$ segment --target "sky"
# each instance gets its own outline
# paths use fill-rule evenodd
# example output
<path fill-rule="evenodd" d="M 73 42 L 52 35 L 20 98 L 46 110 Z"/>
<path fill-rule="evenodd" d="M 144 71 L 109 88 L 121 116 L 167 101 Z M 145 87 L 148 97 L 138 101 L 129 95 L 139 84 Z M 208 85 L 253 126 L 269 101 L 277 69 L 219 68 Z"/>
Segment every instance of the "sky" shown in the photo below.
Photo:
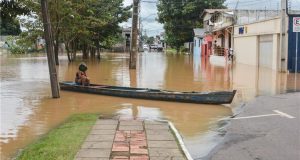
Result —
<path fill-rule="evenodd" d="M 157 10 L 156 3 L 151 3 L 143 2 L 143 0 L 141 0 L 141 14 L 140 12 L 141 17 L 143 34 L 146 32 L 147 35 L 150 36 L 154 36 L 158 35 L 162 32 L 164 31 L 163 26 L 163 25 L 159 23 L 155 20 L 157 17 Z M 128 21 L 128 22 L 121 24 L 121 26 L 126 27 L 131 27 L 131 20 Z M 127 6 L 132 4 L 133 0 L 124 0 L 124 5 Z M 155 2 L 158 0 L 146 0 Z"/>
<path fill-rule="evenodd" d="M 159 23 L 155 20 L 157 17 L 157 10 L 156 3 L 147 3 L 148 1 L 157 2 L 157 0 L 141 0 L 141 11 L 142 25 L 143 33 L 145 33 L 145 30 L 148 36 L 153 36 L 158 35 L 165 30 L 163 30 L 163 25 Z M 237 10 L 238 9 L 270 9 L 275 10 L 280 9 L 280 0 L 228 0 L 224 3 L 228 6 L 226 7 L 233 9 L 237 6 Z M 293 7 L 300 8 L 300 0 L 289 0 L 291 3 Z M 128 21 L 128 22 L 121 24 L 121 26 L 126 27 L 130 27 L 131 25 L 131 20 Z M 124 4 L 125 6 L 130 5 L 132 4 L 133 0 L 124 0 Z M 238 1 L 239 1 L 238 6 L 237 3 Z"/>

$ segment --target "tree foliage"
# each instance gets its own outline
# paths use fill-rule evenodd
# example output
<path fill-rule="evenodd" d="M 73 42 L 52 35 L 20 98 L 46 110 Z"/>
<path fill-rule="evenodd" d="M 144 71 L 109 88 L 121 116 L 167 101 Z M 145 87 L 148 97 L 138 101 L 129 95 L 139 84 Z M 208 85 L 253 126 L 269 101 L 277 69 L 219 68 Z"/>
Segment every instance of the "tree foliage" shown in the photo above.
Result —
<path fill-rule="evenodd" d="M 26 15 L 30 13 L 30 11 L 25 5 L 25 4 L 19 1 L 15 0 L 1 0 L 0 5 L 1 12 L 0 13 L 1 16 L 0 21 L 1 25 L 0 30 L 1 35 L 19 35 L 21 32 L 19 21 L 18 22 L 17 16 L 22 15 Z"/>
<path fill-rule="evenodd" d="M 157 5 L 158 11 L 158 21 L 164 24 L 165 34 L 166 35 L 165 39 L 168 44 L 172 47 L 176 48 L 178 52 L 180 48 L 184 43 L 184 42 L 188 42 L 192 41 L 193 37 L 193 28 L 202 27 L 202 20 L 199 15 L 206 9 L 213 8 L 224 8 L 223 4 L 226 0 L 167 0 L 159 0 Z"/>
<path fill-rule="evenodd" d="M 67 51 L 73 53 L 73 58 L 76 58 L 76 50 L 82 50 L 83 54 L 83 58 L 87 58 L 89 53 L 94 57 L 96 50 L 99 58 L 100 47 L 104 48 L 108 48 L 115 44 L 119 34 L 121 30 L 119 26 L 119 23 L 126 21 L 130 18 L 130 7 L 123 7 L 123 0 L 87 0 L 83 1 L 79 0 L 49 0 L 49 10 L 51 17 L 52 28 L 52 32 L 55 42 L 55 52 L 57 58 L 58 52 L 58 44 L 63 41 L 66 45 Z M 73 59 L 69 57 L 70 60 Z"/>
<path fill-rule="evenodd" d="M 95 52 L 99 53 L 100 48 L 109 48 L 118 41 L 118 40 L 121 29 L 118 24 L 127 21 L 131 16 L 131 11 L 130 13 L 131 6 L 125 7 L 123 5 L 123 0 L 48 0 L 48 6 L 50 17 L 56 61 L 58 65 L 58 52 L 59 44 L 63 42 L 66 46 L 66 49 L 68 53 L 69 61 L 76 57 L 76 52 L 80 50 L 83 52 L 83 57 L 87 58 L 89 54 L 93 56 Z M 22 37 L 31 40 L 35 39 L 40 36 L 43 37 L 43 31 L 41 10 L 40 1 L 38 0 L 18 0 L 32 12 L 29 16 L 21 20 L 22 25 L 28 30 L 22 34 Z M 30 42 L 35 43 L 35 40 Z"/>
<path fill-rule="evenodd" d="M 150 38 L 149 36 L 146 40 L 147 44 L 152 45 L 150 44 L 154 44 L 155 39 L 152 35 Z"/>

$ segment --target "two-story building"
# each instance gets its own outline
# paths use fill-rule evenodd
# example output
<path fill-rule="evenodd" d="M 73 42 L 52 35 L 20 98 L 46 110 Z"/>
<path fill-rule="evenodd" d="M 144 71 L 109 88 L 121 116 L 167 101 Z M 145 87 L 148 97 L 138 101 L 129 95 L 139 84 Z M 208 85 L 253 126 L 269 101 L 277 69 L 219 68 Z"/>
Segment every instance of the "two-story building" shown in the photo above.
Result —
<path fill-rule="evenodd" d="M 287 56 L 286 58 L 287 50 L 285 49 L 281 50 L 281 35 L 288 36 L 286 32 L 282 34 L 281 26 L 282 21 L 279 10 L 243 10 L 241 11 L 236 11 L 235 15 L 237 20 L 234 26 L 234 30 L 233 34 L 234 40 L 234 51 L 235 61 L 238 63 L 254 66 L 261 68 L 265 68 L 270 69 L 276 71 L 286 71 Z"/>
<path fill-rule="evenodd" d="M 205 31 L 205 35 L 203 43 L 204 47 L 204 54 L 210 56 L 210 60 L 213 59 L 225 64 L 227 62 L 229 50 L 233 53 L 234 59 L 235 62 L 243 64 L 271 69 L 275 71 L 286 71 L 295 72 L 295 70 L 299 71 L 300 68 L 294 66 L 300 66 L 300 58 L 294 58 L 300 56 L 295 53 L 296 44 L 295 40 L 296 34 L 292 32 L 292 17 L 285 17 L 286 21 L 284 22 L 281 15 L 281 12 L 277 10 L 239 10 L 217 9 L 206 9 L 202 14 L 203 22 Z M 225 58 L 220 59 L 221 55 Z M 284 31 L 283 28 L 287 28 Z M 230 50 L 231 47 L 234 50 Z"/>
<path fill-rule="evenodd" d="M 232 47 L 232 36 L 233 26 L 235 22 L 234 19 L 234 14 L 233 10 L 227 9 L 205 9 L 201 16 L 203 19 L 203 24 L 205 32 L 204 40 L 203 44 L 204 44 L 203 54 L 206 55 L 210 55 L 210 59 L 214 59 L 215 61 L 219 61 L 219 63 L 224 63 L 228 54 L 229 49 Z"/>

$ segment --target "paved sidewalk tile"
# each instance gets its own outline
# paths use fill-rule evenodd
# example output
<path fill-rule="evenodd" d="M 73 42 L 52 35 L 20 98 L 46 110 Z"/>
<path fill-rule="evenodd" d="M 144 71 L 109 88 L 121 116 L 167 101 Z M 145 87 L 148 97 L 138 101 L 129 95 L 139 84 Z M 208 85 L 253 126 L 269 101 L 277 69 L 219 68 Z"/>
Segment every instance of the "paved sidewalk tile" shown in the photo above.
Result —
<path fill-rule="evenodd" d="M 104 149 L 111 149 L 112 145 L 112 142 L 108 141 L 104 142 L 93 141 L 91 142 L 88 141 L 84 142 L 82 146 L 81 147 L 81 148 L 86 149 L 95 149 L 99 148 Z"/>
<path fill-rule="evenodd" d="M 93 129 L 90 133 L 90 134 L 103 135 L 110 135 L 115 134 L 116 131 L 114 130 L 105 130 L 97 129 Z"/>
<path fill-rule="evenodd" d="M 148 147 L 151 148 L 169 148 L 174 149 L 178 148 L 177 144 L 175 140 L 173 141 L 155 141 L 149 140 L 148 143 Z"/>
<path fill-rule="evenodd" d="M 144 141 L 131 141 L 130 144 L 130 148 L 132 149 L 147 148 L 147 144 L 146 140 L 142 140 Z"/>
<path fill-rule="evenodd" d="M 175 139 L 173 135 L 169 134 L 161 134 L 153 135 L 149 134 L 149 136 L 147 133 L 147 140 L 150 141 L 170 141 L 174 140 L 175 142 Z"/>
<path fill-rule="evenodd" d="M 126 130 L 129 131 L 127 130 L 134 131 L 142 131 L 143 130 L 143 126 L 119 126 L 119 130 L 123 131 L 121 130 L 125 131 Z"/>
<path fill-rule="evenodd" d="M 111 120 L 107 119 L 103 120 L 98 120 L 82 145 L 76 156 L 75 160 L 151 160 L 183 160 L 185 159 L 177 143 L 176 143 L 174 135 L 171 132 L 169 128 L 168 123 L 151 121 L 133 120 Z"/>
<path fill-rule="evenodd" d="M 123 131 L 117 131 L 115 135 L 115 137 L 114 141 L 122 142 L 127 141 L 128 138 L 130 138 L 130 130 L 129 132 Z"/>
<path fill-rule="evenodd" d="M 130 156 L 130 160 L 149 160 L 149 156 L 145 155 L 140 155 L 136 156 Z"/>
<path fill-rule="evenodd" d="M 126 121 L 120 121 L 120 126 L 142 126 L 143 124 L 143 122 L 141 121 L 133 120 L 130 120 Z"/>
<path fill-rule="evenodd" d="M 141 141 L 146 140 L 146 137 L 145 132 L 131 132 L 130 137 L 132 142 L 133 141 Z"/>
<path fill-rule="evenodd" d="M 129 150 L 129 143 L 127 142 L 114 142 L 113 144 L 112 151 L 119 152 L 128 152 Z"/>
<path fill-rule="evenodd" d="M 152 121 L 144 121 L 145 125 L 168 125 L 168 123 L 166 122 Z"/>
<path fill-rule="evenodd" d="M 161 156 L 159 157 L 151 157 L 151 160 L 187 160 L 182 156 Z"/>
<path fill-rule="evenodd" d="M 113 124 L 108 125 L 104 125 L 100 124 L 102 125 L 95 125 L 93 128 L 93 129 L 98 130 L 115 130 L 117 127 L 117 125 Z"/>
<path fill-rule="evenodd" d="M 113 141 L 114 135 L 89 135 L 86 139 L 86 141 L 90 141 L 94 142 L 99 141 Z"/>
<path fill-rule="evenodd" d="M 127 156 L 115 156 L 110 160 L 129 160 L 129 157 Z"/>
<path fill-rule="evenodd" d="M 118 124 L 118 120 L 104 119 L 100 119 L 96 121 L 96 125 L 117 125 Z"/>
<path fill-rule="evenodd" d="M 131 149 L 130 150 L 130 154 L 141 154 L 139 155 L 145 154 L 143 155 L 148 154 L 148 150 L 146 149 L 142 149 L 138 148 L 138 149 L 133 148 Z"/>
<path fill-rule="evenodd" d="M 149 148 L 149 154 L 150 158 L 153 157 L 169 157 L 167 156 L 172 157 L 172 156 L 174 157 L 178 157 L 182 156 L 182 154 L 180 150 L 179 151 L 179 147 L 178 149 L 173 149 L 157 148 Z"/>
<path fill-rule="evenodd" d="M 148 135 L 156 135 L 167 134 L 171 134 L 172 135 L 171 131 L 169 130 L 147 130 L 146 133 Z"/>
<path fill-rule="evenodd" d="M 111 150 L 109 149 L 81 149 L 77 154 L 76 158 L 109 158 L 110 156 Z"/>
<path fill-rule="evenodd" d="M 169 130 L 169 126 L 166 124 L 164 125 L 145 125 L 146 130 Z"/>

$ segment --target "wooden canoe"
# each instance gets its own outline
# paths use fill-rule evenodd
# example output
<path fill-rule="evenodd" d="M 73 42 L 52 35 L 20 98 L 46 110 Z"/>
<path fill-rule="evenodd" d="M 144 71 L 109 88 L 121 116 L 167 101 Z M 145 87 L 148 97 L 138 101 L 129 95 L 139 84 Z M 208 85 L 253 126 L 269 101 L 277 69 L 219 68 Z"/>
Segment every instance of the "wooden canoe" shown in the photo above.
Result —
<path fill-rule="evenodd" d="M 231 103 L 237 90 L 229 91 L 204 92 L 179 92 L 163 90 L 156 89 L 140 88 L 123 87 L 115 86 L 111 86 L 91 84 L 90 86 L 86 86 L 78 85 L 73 82 L 61 82 L 60 85 L 61 90 L 89 93 L 96 94 L 112 96 L 143 99 L 156 100 L 168 101 L 181 102 L 191 103 L 208 104 L 227 104 Z"/>

